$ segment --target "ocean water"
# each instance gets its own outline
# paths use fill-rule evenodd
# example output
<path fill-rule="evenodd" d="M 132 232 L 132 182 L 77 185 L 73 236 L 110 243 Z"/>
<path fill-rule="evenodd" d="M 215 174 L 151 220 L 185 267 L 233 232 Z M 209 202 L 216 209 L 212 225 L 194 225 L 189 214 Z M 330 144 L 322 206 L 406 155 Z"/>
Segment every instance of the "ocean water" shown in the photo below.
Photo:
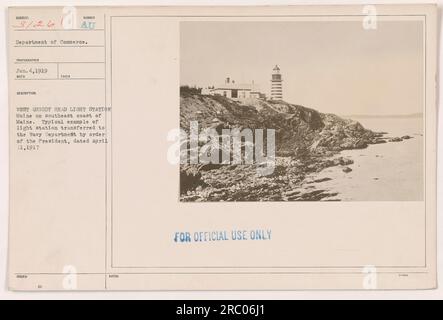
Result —
<path fill-rule="evenodd" d="M 339 155 L 351 159 L 355 162 L 348 166 L 352 171 L 344 174 L 342 167 L 335 167 L 327 168 L 314 177 L 316 179 L 331 178 L 331 180 L 315 184 L 316 189 L 328 190 L 338 195 L 326 200 L 357 201 L 422 201 L 424 194 L 424 143 L 423 118 L 419 117 L 411 118 L 353 118 L 353 119 L 360 122 L 366 128 L 375 131 L 387 132 L 386 137 L 398 137 L 409 135 L 412 139 L 395 142 L 389 142 L 384 144 L 370 145 L 367 149 L 342 151 Z"/>

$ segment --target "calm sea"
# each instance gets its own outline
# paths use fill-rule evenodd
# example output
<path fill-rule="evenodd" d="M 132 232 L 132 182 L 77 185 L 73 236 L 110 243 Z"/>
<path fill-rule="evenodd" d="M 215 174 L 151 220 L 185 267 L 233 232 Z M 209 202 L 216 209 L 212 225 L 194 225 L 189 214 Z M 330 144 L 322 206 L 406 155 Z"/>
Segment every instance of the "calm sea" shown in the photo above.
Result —
<path fill-rule="evenodd" d="M 344 201 L 419 201 L 423 200 L 424 190 L 424 145 L 423 118 L 419 117 L 413 118 L 383 118 L 371 119 L 354 117 L 353 119 L 360 122 L 365 128 L 375 131 L 389 132 L 386 136 L 399 137 L 408 135 L 414 138 L 400 142 L 389 142 L 385 144 L 370 145 L 368 148 L 360 150 L 347 150 L 340 153 L 341 156 L 354 160 L 354 164 L 348 166 L 353 170 L 345 174 L 340 167 L 334 167 L 323 170 L 316 178 L 331 178 L 331 180 L 315 184 L 316 188 L 327 190 L 338 193 L 333 199 L 338 199 Z"/>

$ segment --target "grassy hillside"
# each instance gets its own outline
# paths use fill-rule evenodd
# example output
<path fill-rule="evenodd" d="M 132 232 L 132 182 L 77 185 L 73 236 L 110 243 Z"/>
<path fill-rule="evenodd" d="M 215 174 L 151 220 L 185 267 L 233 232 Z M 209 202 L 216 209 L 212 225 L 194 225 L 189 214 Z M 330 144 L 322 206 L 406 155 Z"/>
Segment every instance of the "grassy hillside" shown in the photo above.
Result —
<path fill-rule="evenodd" d="M 314 153 L 320 153 L 328 151 L 339 151 L 344 149 L 365 148 L 368 144 L 381 142 L 380 135 L 364 128 L 357 122 L 330 114 L 322 114 L 313 109 L 280 101 L 251 100 L 243 104 L 221 96 L 208 96 L 187 92 L 181 94 L 180 109 L 180 127 L 187 131 L 190 121 L 198 121 L 200 128 L 214 128 L 218 130 L 225 128 L 275 129 L 277 154 L 296 157 L 307 152 Z"/>

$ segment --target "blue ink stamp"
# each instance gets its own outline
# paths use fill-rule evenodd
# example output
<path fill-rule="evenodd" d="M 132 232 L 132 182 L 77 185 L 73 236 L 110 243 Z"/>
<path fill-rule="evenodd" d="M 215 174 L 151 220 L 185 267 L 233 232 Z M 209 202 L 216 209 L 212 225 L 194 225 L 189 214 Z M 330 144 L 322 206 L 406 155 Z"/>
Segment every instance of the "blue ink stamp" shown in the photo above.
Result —
<path fill-rule="evenodd" d="M 180 231 L 174 232 L 173 237 L 173 241 L 177 243 L 191 243 L 193 242 L 198 243 L 209 242 L 232 241 L 270 241 L 272 238 L 272 229 L 252 229 L 248 230 L 244 229 L 233 229 L 231 230 L 201 231 Z"/>

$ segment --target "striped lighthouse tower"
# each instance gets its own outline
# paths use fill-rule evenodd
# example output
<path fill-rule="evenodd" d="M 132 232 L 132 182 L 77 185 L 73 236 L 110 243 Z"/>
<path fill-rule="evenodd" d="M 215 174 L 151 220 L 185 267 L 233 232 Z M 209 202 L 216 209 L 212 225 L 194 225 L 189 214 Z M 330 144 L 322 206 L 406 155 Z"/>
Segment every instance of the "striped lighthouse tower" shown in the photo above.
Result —
<path fill-rule="evenodd" d="M 280 68 L 276 65 L 273 70 L 271 81 L 271 100 L 283 100 L 282 83 L 282 79 L 280 71 Z"/>

